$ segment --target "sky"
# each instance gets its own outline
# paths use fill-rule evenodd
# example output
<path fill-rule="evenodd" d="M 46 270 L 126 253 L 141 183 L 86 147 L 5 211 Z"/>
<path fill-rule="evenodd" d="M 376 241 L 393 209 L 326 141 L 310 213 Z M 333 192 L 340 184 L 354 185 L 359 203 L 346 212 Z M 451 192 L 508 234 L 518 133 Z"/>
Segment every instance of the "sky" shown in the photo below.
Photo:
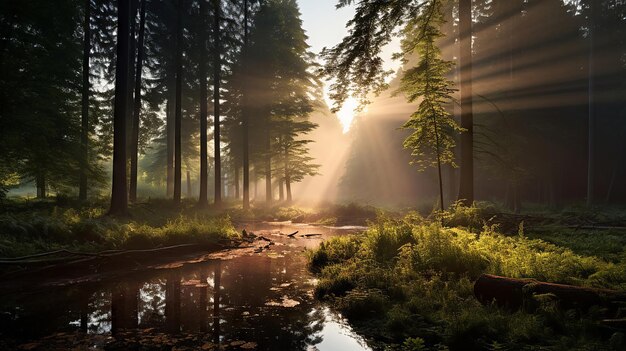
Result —
<path fill-rule="evenodd" d="M 308 43 L 311 47 L 311 51 L 317 54 L 325 47 L 329 48 L 340 42 L 343 37 L 347 35 L 348 31 L 346 24 L 353 16 L 355 11 L 353 6 L 348 6 L 340 9 L 336 9 L 337 0 L 297 0 L 300 8 L 304 28 L 309 38 Z M 354 116 L 354 110 L 357 106 L 356 99 L 348 99 L 343 108 L 336 114 L 343 126 L 344 133 L 348 131 Z M 399 50 L 399 41 L 395 40 L 383 50 L 383 57 L 385 60 L 385 69 L 398 69 L 399 63 L 391 60 L 391 55 Z M 332 105 L 332 103 L 326 95 L 327 104 Z"/>

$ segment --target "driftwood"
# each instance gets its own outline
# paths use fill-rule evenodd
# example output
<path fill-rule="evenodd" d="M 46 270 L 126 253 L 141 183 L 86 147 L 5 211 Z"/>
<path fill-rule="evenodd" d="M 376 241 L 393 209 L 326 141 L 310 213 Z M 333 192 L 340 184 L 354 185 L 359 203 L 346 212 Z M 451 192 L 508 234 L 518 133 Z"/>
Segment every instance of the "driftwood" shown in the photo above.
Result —
<path fill-rule="evenodd" d="M 542 282 L 531 279 L 520 279 L 484 274 L 479 277 L 474 286 L 474 295 L 481 303 L 486 304 L 494 303 L 500 306 L 516 309 L 524 307 L 532 307 L 534 301 L 533 295 L 548 294 L 557 299 L 559 306 L 563 308 L 575 308 L 585 310 L 592 306 L 599 306 L 604 307 L 613 312 L 617 310 L 619 302 L 626 301 L 626 293 L 613 290 L 582 287 Z"/>
<path fill-rule="evenodd" d="M 287 235 L 287 236 L 292 238 L 300 231 L 296 231 L 292 233 Z"/>
<path fill-rule="evenodd" d="M 322 236 L 322 234 L 314 233 L 310 233 L 312 234 L 304 234 L 300 236 L 307 238 L 311 237 Z"/>

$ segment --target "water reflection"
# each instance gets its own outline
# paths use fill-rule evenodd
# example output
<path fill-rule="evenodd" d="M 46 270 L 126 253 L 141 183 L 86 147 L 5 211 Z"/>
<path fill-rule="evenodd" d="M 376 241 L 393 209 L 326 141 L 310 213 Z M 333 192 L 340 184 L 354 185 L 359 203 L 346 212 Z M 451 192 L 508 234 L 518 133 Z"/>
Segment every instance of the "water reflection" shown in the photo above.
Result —
<path fill-rule="evenodd" d="M 307 270 L 303 248 L 321 240 L 276 238 L 276 244 L 269 252 L 151 272 L 128 277 L 122 280 L 94 285 L 84 285 L 31 294 L 4 300 L 1 307 L 0 330 L 0 348 L 13 348 L 26 345 L 42 350 L 87 347 L 91 349 L 162 349 L 164 345 L 181 349 L 215 349 L 219 346 L 228 349 L 288 350 L 366 350 L 367 345 L 339 316 L 317 302 L 312 298 L 313 282 Z"/>

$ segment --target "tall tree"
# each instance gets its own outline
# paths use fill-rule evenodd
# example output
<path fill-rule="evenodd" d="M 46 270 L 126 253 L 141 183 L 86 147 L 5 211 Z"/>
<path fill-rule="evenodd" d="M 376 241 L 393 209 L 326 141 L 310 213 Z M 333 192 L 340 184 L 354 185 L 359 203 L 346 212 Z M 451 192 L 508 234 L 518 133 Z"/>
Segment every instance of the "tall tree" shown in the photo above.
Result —
<path fill-rule="evenodd" d="M 199 71 L 200 91 L 200 189 L 198 206 L 203 207 L 208 206 L 208 187 L 207 183 L 208 173 L 208 154 L 207 145 L 208 141 L 207 134 L 208 125 L 207 120 L 208 116 L 207 107 L 208 103 L 207 94 L 207 84 L 206 57 L 208 53 L 206 49 L 207 44 L 206 27 L 206 0 L 200 0 L 200 39 Z"/>
<path fill-rule="evenodd" d="M 404 147 L 411 150 L 411 154 L 414 158 L 413 162 L 421 168 L 431 165 L 437 166 L 438 175 L 440 210 L 444 212 L 444 204 L 442 170 L 441 165 L 447 163 L 452 165 L 454 161 L 455 133 L 461 130 L 451 113 L 445 109 L 452 102 L 453 84 L 446 76 L 455 64 L 441 59 L 441 51 L 437 46 L 436 41 L 443 36 L 440 28 L 444 22 L 441 0 L 431 0 L 415 19 L 409 22 L 404 30 L 405 38 L 402 43 L 402 51 L 405 57 L 405 64 L 411 54 L 418 53 L 419 61 L 416 66 L 405 71 L 401 80 L 399 91 L 405 93 L 409 102 L 414 102 L 421 98 L 418 108 L 404 125 L 403 129 L 413 130 L 404 142 Z"/>
<path fill-rule="evenodd" d="M 176 41 L 176 69 L 175 106 L 174 129 L 174 188 L 173 199 L 176 204 L 180 203 L 181 197 L 182 158 L 181 146 L 182 108 L 182 89 L 183 71 L 182 67 L 183 51 L 183 22 L 184 0 L 178 0 L 177 12 Z"/>
<path fill-rule="evenodd" d="M 143 63 L 145 50 L 144 45 L 146 6 L 147 0 L 141 0 L 140 17 L 140 24 L 137 45 L 137 58 L 135 72 L 134 103 L 133 112 L 131 146 L 130 145 L 131 159 L 130 166 L 129 199 L 132 202 L 136 202 L 137 198 L 138 157 L 139 136 L 141 105 L 142 103 L 141 94 Z"/>
<path fill-rule="evenodd" d="M 251 36 L 250 59 L 251 70 L 250 79 L 253 83 L 250 93 L 254 110 L 260 118 L 255 121 L 255 130 L 260 134 L 258 139 L 261 150 L 259 163 L 264 174 L 266 187 L 266 202 L 272 202 L 273 179 L 284 180 L 287 190 L 287 197 L 290 198 L 290 186 L 293 181 L 300 181 L 304 175 L 316 174 L 317 165 L 311 164 L 312 159 L 307 156 L 309 140 L 300 140 L 300 136 L 311 131 L 317 126 L 306 121 L 308 114 L 313 110 L 315 98 L 320 98 L 318 82 L 309 71 L 312 66 L 311 59 L 297 4 L 294 0 L 272 0 L 262 4 L 255 18 L 255 27 Z M 278 168 L 272 165 L 280 164 L 281 159 L 284 166 Z"/>
<path fill-rule="evenodd" d="M 221 10 L 220 0 L 213 0 L 213 17 L 214 21 L 213 26 L 213 94 L 214 116 L 214 164 L 215 178 L 214 203 L 217 207 L 221 204 L 222 190 L 221 153 L 220 130 L 220 94 L 221 72 L 221 49 L 220 34 L 221 36 L 220 23 Z"/>
<path fill-rule="evenodd" d="M 465 130 L 461 133 L 460 144 L 460 175 L 459 194 L 458 199 L 467 205 L 471 205 L 474 200 L 474 173 L 473 138 L 474 134 L 473 130 L 474 126 L 473 120 L 472 67 L 472 0 L 459 0 L 459 23 L 460 45 L 460 82 L 461 104 L 461 127 Z"/>
<path fill-rule="evenodd" d="M 243 209 L 245 210 L 249 209 L 250 205 L 249 177 L 250 173 L 249 150 L 249 119 L 247 83 L 244 80 L 242 91 L 243 108 L 242 109 L 242 129 L 243 169 Z M 244 73 L 246 73 L 248 62 L 248 13 L 249 10 L 248 5 L 248 0 L 244 0 L 244 22 L 243 45 L 242 52 L 243 50 L 243 57 Z"/>
<path fill-rule="evenodd" d="M 91 5 L 91 0 L 85 0 L 83 32 L 83 50 L 82 81 L 81 122 L 81 163 L 80 167 L 79 196 L 79 200 L 86 200 L 87 196 L 87 169 L 89 161 L 89 98 L 90 84 L 89 80 L 90 72 L 90 52 L 91 48 L 90 39 L 91 33 L 90 29 Z"/>
<path fill-rule="evenodd" d="M 596 12 L 598 8 L 597 0 L 589 0 L 588 33 L 589 38 L 588 79 L 588 151 L 587 174 L 587 197 L 586 202 L 588 207 L 594 205 L 595 183 L 595 157 L 596 109 L 595 93 L 596 85 L 596 47 L 597 38 Z"/>
<path fill-rule="evenodd" d="M 126 167 L 126 132 L 128 95 L 129 47 L 130 9 L 130 0 L 118 0 L 118 14 L 116 69 L 114 117 L 113 171 L 111 204 L 109 213 L 113 215 L 125 215 L 127 211 L 127 200 L 128 202 Z"/>
<path fill-rule="evenodd" d="M 325 66 L 322 72 L 325 77 L 335 79 L 331 87 L 330 97 L 335 101 L 333 111 L 337 112 L 347 98 L 352 96 L 360 100 L 362 105 L 368 103 L 369 92 L 379 93 L 388 87 L 384 80 L 391 72 L 383 70 L 383 61 L 380 56 L 383 47 L 390 42 L 396 28 L 400 25 L 415 18 L 422 7 L 430 5 L 432 1 L 404 0 L 393 0 L 391 1 L 359 2 L 353 19 L 348 22 L 349 33 L 339 44 L 322 52 L 325 62 Z M 461 41 L 461 58 L 460 62 L 461 78 L 461 125 L 465 130 L 461 137 L 461 170 L 459 196 L 467 203 L 473 202 L 473 127 L 471 79 L 471 0 L 459 0 L 459 21 Z M 353 0 L 339 0 L 338 8 L 357 2 Z"/>

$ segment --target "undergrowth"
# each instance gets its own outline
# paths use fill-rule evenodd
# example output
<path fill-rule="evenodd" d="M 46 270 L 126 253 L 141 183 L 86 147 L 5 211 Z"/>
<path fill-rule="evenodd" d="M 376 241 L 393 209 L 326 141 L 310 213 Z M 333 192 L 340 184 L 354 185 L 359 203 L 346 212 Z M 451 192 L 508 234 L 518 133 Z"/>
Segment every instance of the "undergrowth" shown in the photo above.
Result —
<path fill-rule="evenodd" d="M 73 208 L 62 207 L 55 204 L 28 206 L 18 205 L 13 209 L 0 214 L 0 257 L 21 256 L 64 248 L 79 251 L 95 251 L 107 249 L 129 249 L 150 248 L 189 243 L 212 243 L 224 239 L 232 238 L 238 235 L 228 216 L 217 216 L 206 211 L 194 210 L 190 203 L 178 208 L 158 201 L 131 206 L 129 218 L 118 218 L 106 216 L 106 206 L 97 204 Z"/>
<path fill-rule="evenodd" d="M 480 304 L 473 296 L 473 281 L 484 272 L 511 277 L 528 277 L 551 282 L 626 290 L 626 252 L 622 246 L 621 256 L 611 262 L 596 256 L 579 254 L 570 249 L 541 240 L 528 238 L 521 225 L 517 235 L 502 235 L 494 225 L 475 230 L 469 227 L 442 227 L 438 221 L 426 220 L 414 212 L 401 219 L 379 218 L 361 235 L 331 238 L 316 250 L 309 252 L 310 267 L 320 278 L 315 293 L 318 298 L 332 301 L 356 327 L 382 349 L 422 350 L 426 349 L 489 350 L 547 349 L 551 350 L 594 349 L 624 349 L 624 333 L 604 330 L 597 322 L 602 313 L 556 310 L 552 299 L 537 301 L 541 307 L 533 313 L 508 311 Z M 456 208 L 454 213 L 445 213 L 446 220 L 476 224 L 476 209 Z"/>

